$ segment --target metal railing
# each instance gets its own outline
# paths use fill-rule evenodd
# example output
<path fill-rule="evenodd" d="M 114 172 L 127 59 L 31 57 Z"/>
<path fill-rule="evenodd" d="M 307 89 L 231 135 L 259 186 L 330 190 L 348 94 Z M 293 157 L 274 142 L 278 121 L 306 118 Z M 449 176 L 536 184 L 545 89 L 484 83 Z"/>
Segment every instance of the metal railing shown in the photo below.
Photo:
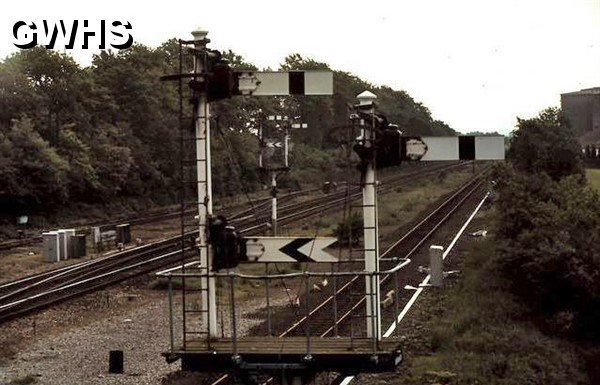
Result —
<path fill-rule="evenodd" d="M 209 272 L 208 276 L 213 277 L 219 282 L 227 282 L 230 331 L 227 337 L 221 327 L 223 337 L 231 338 L 231 346 L 234 358 L 239 355 L 238 344 L 241 333 L 239 329 L 241 316 L 236 304 L 236 289 L 242 281 L 264 281 L 267 292 L 265 300 L 267 315 L 266 319 L 267 333 L 270 336 L 273 329 L 271 311 L 272 298 L 268 298 L 270 283 L 275 280 L 286 282 L 304 279 L 304 316 L 278 337 L 283 337 L 304 322 L 304 336 L 306 340 L 306 348 L 303 355 L 309 360 L 311 356 L 311 345 L 314 339 L 322 337 L 335 330 L 335 335 L 338 336 L 338 325 L 347 320 L 366 298 L 366 294 L 339 317 L 337 306 L 333 307 L 333 316 L 327 321 L 330 326 L 319 335 L 311 333 L 311 323 L 313 315 L 322 310 L 331 299 L 337 305 L 337 295 L 346 295 L 344 289 L 354 281 L 348 282 L 338 290 L 337 285 L 338 279 L 347 278 L 359 278 L 364 276 L 374 298 L 377 292 L 375 286 L 377 281 L 376 277 L 386 276 L 395 278 L 393 285 L 396 297 L 394 304 L 397 309 L 399 291 L 398 272 L 412 261 L 406 258 L 383 258 L 382 261 L 389 261 L 398 262 L 392 268 L 378 272 L 356 271 L 310 271 L 270 274 L 267 269 L 264 274 L 249 274 L 238 272 Z M 174 280 L 206 279 L 208 273 L 179 273 L 170 269 L 156 274 L 168 280 L 168 297 L 170 332 L 170 346 L 171 352 L 176 352 L 176 329 L 174 315 Z M 328 278 L 334 282 L 332 292 L 328 299 L 311 309 L 311 290 L 317 278 L 321 279 Z M 377 352 L 379 336 L 375 335 L 371 337 L 373 354 Z M 369 320 L 374 328 L 380 315 L 379 306 L 377 312 Z M 354 329 L 351 325 L 351 339 L 356 338 Z M 346 262 L 356 262 L 361 260 L 354 259 Z M 188 346 L 185 342 L 182 346 Z M 361 324 L 366 325 L 366 321 Z"/>

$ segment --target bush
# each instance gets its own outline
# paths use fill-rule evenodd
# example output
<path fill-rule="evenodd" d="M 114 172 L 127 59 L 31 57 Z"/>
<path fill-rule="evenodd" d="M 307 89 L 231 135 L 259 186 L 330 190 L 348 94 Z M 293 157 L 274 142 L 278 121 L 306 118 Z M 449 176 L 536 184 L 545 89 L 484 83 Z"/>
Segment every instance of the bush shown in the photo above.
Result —
<path fill-rule="evenodd" d="M 574 174 L 583 175 L 584 171 L 580 146 L 575 134 L 558 108 L 548 108 L 540 113 L 536 118 L 524 120 L 518 118 L 518 129 L 513 132 L 507 157 L 517 170 L 530 174 L 547 173 L 552 179 L 557 180 L 563 177 Z"/>
<path fill-rule="evenodd" d="M 500 267 L 511 281 L 516 292 L 528 300 L 534 310 L 549 318 L 548 329 L 563 330 L 571 328 L 571 332 L 600 338 L 600 332 L 592 325 L 600 321 L 600 311 L 596 310 L 600 300 L 600 199 L 597 193 L 586 184 L 582 165 L 580 147 L 574 134 L 558 109 L 545 109 L 535 119 L 519 120 L 518 129 L 514 131 L 507 157 L 511 164 L 496 168 L 499 242 Z M 569 314 L 570 321 L 566 323 L 561 315 Z"/>
<path fill-rule="evenodd" d="M 338 240 L 341 245 L 349 245 L 351 240 L 353 245 L 357 245 L 360 241 L 363 231 L 363 220 L 361 214 L 353 213 L 342 221 L 338 223 L 337 227 L 334 229 L 333 234 Z"/>
<path fill-rule="evenodd" d="M 13 209 L 21 209 L 32 206 L 42 206 L 49 207 L 54 203 L 61 203 L 67 200 L 67 173 L 69 166 L 57 153 L 34 129 L 30 120 L 25 118 L 20 120 L 14 120 L 11 128 L 6 134 L 0 133 L 0 204 L 6 207 L 7 212 Z"/>
<path fill-rule="evenodd" d="M 577 174 L 554 182 L 545 172 L 537 175 L 519 173 L 507 166 L 498 174 L 499 248 L 502 257 L 500 267 L 512 281 L 515 291 L 529 300 L 536 310 L 549 317 L 559 312 L 573 312 L 575 319 L 572 331 L 600 337 L 597 330 L 588 327 L 600 321 L 599 313 L 594 310 L 600 302 L 600 214 L 600 199 L 595 191 L 581 182 L 581 178 Z"/>

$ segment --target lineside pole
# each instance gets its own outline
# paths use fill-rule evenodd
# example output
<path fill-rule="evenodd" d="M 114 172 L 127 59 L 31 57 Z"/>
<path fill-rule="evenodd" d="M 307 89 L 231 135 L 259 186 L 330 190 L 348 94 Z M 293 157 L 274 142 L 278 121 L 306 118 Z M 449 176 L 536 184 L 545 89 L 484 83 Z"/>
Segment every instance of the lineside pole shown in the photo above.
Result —
<path fill-rule="evenodd" d="M 277 188 L 276 171 L 272 171 L 271 176 L 271 187 L 272 205 L 271 216 L 272 236 L 277 236 Z"/>
<path fill-rule="evenodd" d="M 289 122 L 287 122 L 287 124 L 285 128 L 284 145 L 284 167 L 287 168 L 289 167 L 289 141 L 290 137 L 289 130 Z"/>
<path fill-rule="evenodd" d="M 258 133 L 259 141 L 259 155 L 258 159 L 259 169 L 263 169 L 263 150 L 264 144 L 263 140 L 262 119 L 259 119 Z"/>
<path fill-rule="evenodd" d="M 366 167 L 362 188 L 363 200 L 364 241 L 365 259 L 365 270 L 368 272 L 379 272 L 379 254 L 377 216 L 376 183 L 376 176 L 374 159 L 370 159 Z M 372 338 L 381 339 L 380 301 L 380 279 L 378 275 L 365 275 L 365 281 L 366 303 L 366 315 L 367 337 Z M 362 136 L 366 147 L 373 147 L 375 138 L 374 115 L 373 120 L 369 122 L 361 122 L 362 130 Z M 359 101 L 359 105 L 372 105 L 371 113 L 374 114 L 374 100 L 376 96 L 370 93 L 366 95 L 363 93 L 357 97 Z"/>
<path fill-rule="evenodd" d="M 196 138 L 198 198 L 199 243 L 201 268 L 205 271 L 206 276 L 201 278 L 202 297 L 201 302 L 203 328 L 207 333 L 207 337 L 217 337 L 217 317 L 215 283 L 215 278 L 208 276 L 211 270 L 210 247 L 207 241 L 207 232 L 208 218 L 212 213 L 212 197 L 210 147 L 210 115 L 206 92 L 201 92 L 197 103 L 194 107 L 195 134 Z M 205 39 L 208 32 L 203 30 L 197 30 L 192 32 L 195 48 L 199 50 L 205 49 L 207 41 Z M 202 73 L 205 69 L 205 59 L 195 54 L 194 65 L 194 73 Z"/>

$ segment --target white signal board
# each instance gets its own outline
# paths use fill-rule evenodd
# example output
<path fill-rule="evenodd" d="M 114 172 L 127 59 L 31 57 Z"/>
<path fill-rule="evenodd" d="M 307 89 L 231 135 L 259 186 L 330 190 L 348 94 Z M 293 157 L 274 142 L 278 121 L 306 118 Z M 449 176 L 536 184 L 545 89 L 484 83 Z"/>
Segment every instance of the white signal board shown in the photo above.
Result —
<path fill-rule="evenodd" d="M 413 138 L 407 141 L 406 150 L 407 157 L 415 160 L 426 161 L 442 161 L 465 160 L 505 160 L 505 138 L 502 136 L 454 136 L 452 137 L 423 137 Z"/>
<path fill-rule="evenodd" d="M 420 160 L 422 161 L 439 160 L 459 160 L 458 137 L 420 137 L 426 146 L 426 151 L 424 155 Z"/>
<path fill-rule="evenodd" d="M 248 262 L 338 262 L 338 258 L 330 254 L 325 249 L 337 241 L 337 238 L 329 237 L 249 237 L 244 239 L 246 240 L 246 256 Z"/>
<path fill-rule="evenodd" d="M 505 138 L 501 136 L 475 136 L 475 159 L 480 160 L 505 160 Z"/>
<path fill-rule="evenodd" d="M 264 72 L 238 72 L 237 76 L 239 84 L 239 91 L 241 95 L 264 96 L 291 95 L 333 95 L 333 72 L 325 70 L 315 70 L 313 71 Z"/>

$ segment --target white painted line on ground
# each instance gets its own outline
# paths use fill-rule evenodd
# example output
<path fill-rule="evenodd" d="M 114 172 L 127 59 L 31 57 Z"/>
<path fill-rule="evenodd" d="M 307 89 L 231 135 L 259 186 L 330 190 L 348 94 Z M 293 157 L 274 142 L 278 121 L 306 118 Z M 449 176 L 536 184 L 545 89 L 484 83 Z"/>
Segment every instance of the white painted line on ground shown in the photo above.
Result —
<path fill-rule="evenodd" d="M 200 263 L 200 261 L 191 261 L 193 262 L 189 262 L 183 265 L 175 266 L 175 267 L 160 271 L 154 274 L 157 276 L 165 275 L 166 274 L 174 271 L 181 270 L 181 269 L 195 265 L 199 265 Z"/>
<path fill-rule="evenodd" d="M 423 287 L 419 287 L 415 292 L 398 316 L 397 322 L 392 323 L 383 336 L 385 338 L 389 337 L 393 333 L 397 326 L 405 316 L 416 301 L 419 296 L 424 289 Z M 442 257 L 445 259 L 472 220 L 479 210 L 489 195 L 489 193 L 487 193 L 467 220 L 463 225 L 445 251 Z M 344 378 L 340 384 L 341 385 L 347 385 L 351 383 L 356 376 L 349 376 Z M 426 285 L 432 277 L 428 274 L 419 286 Z"/>

